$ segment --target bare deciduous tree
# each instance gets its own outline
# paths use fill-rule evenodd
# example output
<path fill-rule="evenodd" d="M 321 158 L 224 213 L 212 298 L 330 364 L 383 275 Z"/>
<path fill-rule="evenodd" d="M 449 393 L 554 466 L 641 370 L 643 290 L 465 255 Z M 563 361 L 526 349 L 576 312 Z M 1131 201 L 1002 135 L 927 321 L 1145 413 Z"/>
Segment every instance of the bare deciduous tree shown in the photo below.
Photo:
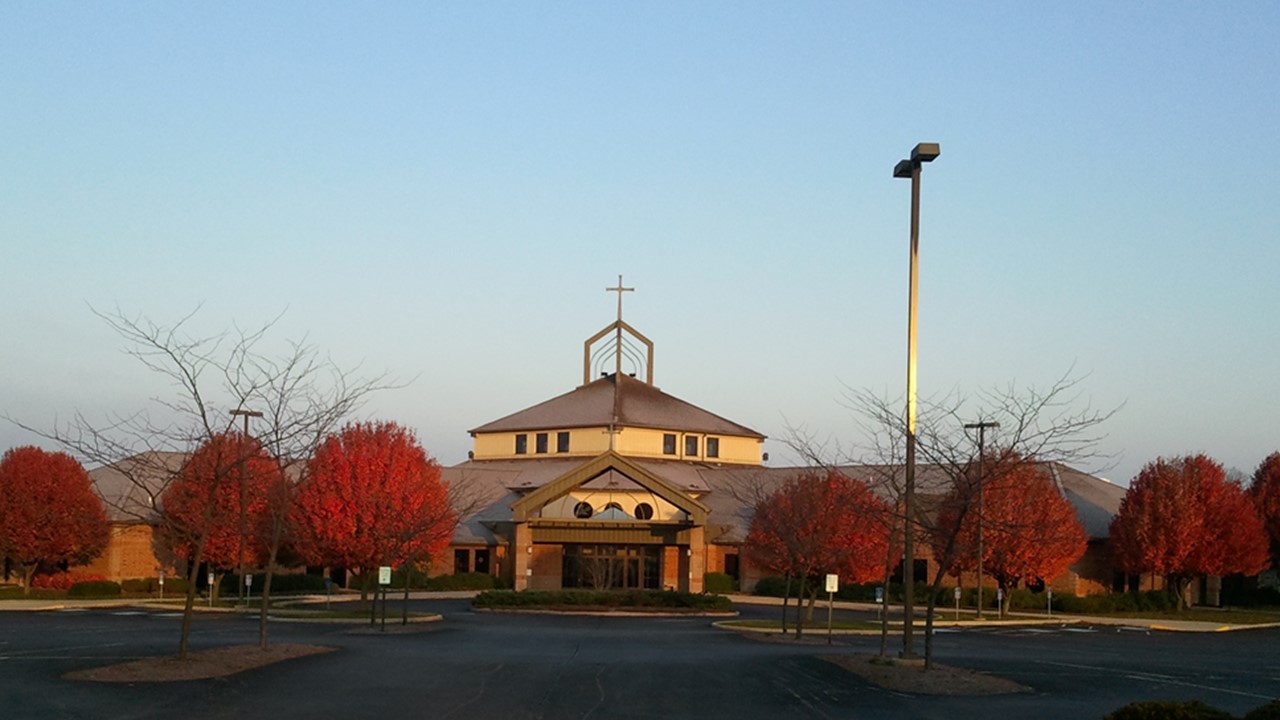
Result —
<path fill-rule="evenodd" d="M 193 451 L 211 439 L 235 429 L 237 411 L 262 412 L 262 418 L 250 431 L 288 479 L 273 499 L 267 541 L 269 551 L 260 618 L 260 644 L 267 645 L 267 610 L 275 561 L 286 534 L 287 508 L 297 484 L 306 480 L 303 467 L 319 442 L 362 405 L 371 393 L 393 386 L 383 373 L 366 379 L 340 367 L 309 343 L 290 343 L 286 352 L 277 356 L 266 350 L 268 335 L 278 318 L 250 330 L 236 328 L 202 336 L 188 330 L 198 309 L 168 326 L 120 311 L 96 312 L 125 342 L 125 352 L 172 386 L 170 393 L 152 398 L 151 405 L 130 414 L 112 413 L 103 420 L 94 420 L 77 411 L 70 420 L 46 430 L 12 417 L 11 422 L 59 444 L 88 463 L 103 465 L 118 482 L 106 501 L 120 514 L 146 524 L 167 523 L 161 498 Z M 199 566 L 212 519 L 211 503 L 202 523 L 166 524 L 166 530 L 182 533 L 193 549 L 187 570 L 188 587 L 179 642 L 179 657 L 186 656 Z M 221 463 L 229 470 L 207 480 L 214 485 L 232 480 L 237 463 Z"/>

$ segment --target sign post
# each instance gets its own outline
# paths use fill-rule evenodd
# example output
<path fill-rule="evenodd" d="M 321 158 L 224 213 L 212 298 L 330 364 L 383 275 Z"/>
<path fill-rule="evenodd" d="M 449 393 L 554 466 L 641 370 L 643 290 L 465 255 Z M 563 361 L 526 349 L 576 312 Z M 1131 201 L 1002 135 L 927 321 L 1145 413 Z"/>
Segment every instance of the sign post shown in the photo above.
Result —
<path fill-rule="evenodd" d="M 828 645 L 832 644 L 833 622 L 833 599 L 834 593 L 838 591 L 839 578 L 837 574 L 826 574 L 825 579 L 826 590 L 828 593 Z"/>
<path fill-rule="evenodd" d="M 998 588 L 996 593 L 998 606 L 998 616 L 1002 621 L 1004 618 L 1004 606 L 1003 604 L 1004 592 L 1003 588 Z"/>
<path fill-rule="evenodd" d="M 883 586 L 875 587 L 875 601 L 878 606 L 878 613 L 883 621 L 884 618 L 885 610 L 884 604 L 885 600 L 885 589 Z"/>
<path fill-rule="evenodd" d="M 1051 587 L 1046 587 L 1047 599 L 1047 610 L 1048 616 L 1052 616 L 1053 591 Z"/>
<path fill-rule="evenodd" d="M 159 599 L 162 600 L 164 599 L 164 584 L 165 576 L 164 571 L 162 568 L 158 573 L 159 595 Z"/>
<path fill-rule="evenodd" d="M 253 574 L 245 574 L 245 605 L 247 606 L 251 594 L 253 582 Z"/>
<path fill-rule="evenodd" d="M 208 601 L 209 607 L 213 608 L 213 600 L 215 589 L 215 574 L 212 570 L 207 573 Z"/>
<path fill-rule="evenodd" d="M 382 597 L 381 631 L 385 632 L 386 608 L 386 591 L 391 582 L 392 570 L 390 566 L 379 566 L 379 587 Z"/>
<path fill-rule="evenodd" d="M 960 604 L 962 593 L 961 587 L 957 587 L 954 589 L 955 611 L 955 618 L 958 622 L 960 618 Z"/>

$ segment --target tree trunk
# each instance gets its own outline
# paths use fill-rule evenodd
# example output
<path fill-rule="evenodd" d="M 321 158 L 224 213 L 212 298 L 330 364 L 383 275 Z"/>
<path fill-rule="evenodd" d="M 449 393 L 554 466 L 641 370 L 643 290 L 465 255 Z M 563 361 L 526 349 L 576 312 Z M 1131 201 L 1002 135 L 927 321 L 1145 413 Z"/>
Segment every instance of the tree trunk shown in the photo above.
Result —
<path fill-rule="evenodd" d="M 407 625 L 408 619 L 408 608 L 411 580 L 414 564 L 411 558 L 404 566 L 404 587 L 402 613 L 402 625 Z"/>
<path fill-rule="evenodd" d="M 203 557 L 203 552 L 208 536 L 208 529 L 200 535 L 190 562 L 187 577 L 188 583 L 180 631 L 180 637 L 178 653 L 178 660 L 186 660 L 192 619 L 194 612 L 194 602 L 196 590 L 197 576 Z M 210 523 L 206 522 L 204 527 L 208 528 Z M 211 513 L 210 509 L 206 513 Z"/>
<path fill-rule="evenodd" d="M 22 566 L 23 580 L 23 592 L 24 596 L 29 596 L 31 588 L 32 579 L 38 566 L 37 562 L 32 564 Z"/>
<path fill-rule="evenodd" d="M 887 617 L 888 591 L 892 574 L 892 569 L 888 557 L 886 557 L 884 580 L 884 595 L 880 604 L 881 620 L 880 647 L 880 657 L 887 657 L 888 651 L 888 621 Z"/>
<path fill-rule="evenodd" d="M 259 648 L 264 651 L 269 648 L 269 625 L 268 618 L 270 602 L 270 594 L 278 552 L 279 542 L 273 538 L 265 570 L 259 617 Z"/>
<path fill-rule="evenodd" d="M 795 626 L 795 635 L 797 639 L 802 637 L 804 622 L 802 610 L 803 599 L 807 596 L 807 576 L 800 576 L 800 585 L 797 594 L 797 606 Z"/>
<path fill-rule="evenodd" d="M 792 576 L 788 573 L 785 577 L 784 594 L 782 608 L 781 631 L 784 636 L 788 630 L 787 623 L 787 607 L 790 593 Z"/>

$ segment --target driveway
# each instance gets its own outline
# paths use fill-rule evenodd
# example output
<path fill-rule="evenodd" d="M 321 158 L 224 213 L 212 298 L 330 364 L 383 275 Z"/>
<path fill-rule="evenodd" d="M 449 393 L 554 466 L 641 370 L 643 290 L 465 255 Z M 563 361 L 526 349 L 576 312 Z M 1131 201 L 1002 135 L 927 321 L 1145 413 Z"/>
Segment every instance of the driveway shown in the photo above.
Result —
<path fill-rule="evenodd" d="M 445 619 L 404 634 L 353 632 L 348 628 L 287 623 L 273 624 L 273 640 L 333 645 L 340 651 L 301 659 L 226 678 L 166 685 L 102 685 L 61 680 L 65 671 L 174 651 L 179 621 L 171 612 L 111 609 L 0 614 L 0 714 L 7 718 L 309 718 L 390 716 L 412 718 L 931 718 L 988 720 L 1009 713 L 1045 720 L 1099 718 L 1128 701 L 1154 699 L 1201 699 L 1237 715 L 1280 695 L 1279 630 L 1208 634 L 1144 632 L 1112 628 L 957 629 L 936 636 L 936 657 L 942 662 L 997 673 L 1035 688 L 1032 694 L 979 698 L 941 698 L 896 694 L 873 687 L 817 657 L 824 653 L 875 652 L 878 638 L 840 637 L 833 646 L 769 643 L 713 628 L 709 619 L 564 617 L 472 613 L 465 600 L 416 602 L 417 609 L 440 611 Z M 195 648 L 254 642 L 257 624 L 241 616 L 198 616 L 191 642 Z"/>

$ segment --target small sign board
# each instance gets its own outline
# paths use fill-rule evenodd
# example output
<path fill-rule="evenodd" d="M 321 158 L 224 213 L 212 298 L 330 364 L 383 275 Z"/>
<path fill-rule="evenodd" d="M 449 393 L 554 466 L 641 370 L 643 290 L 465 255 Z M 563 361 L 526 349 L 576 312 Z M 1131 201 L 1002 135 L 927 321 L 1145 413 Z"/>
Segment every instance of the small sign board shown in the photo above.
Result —
<path fill-rule="evenodd" d="M 245 574 L 245 583 L 246 587 L 251 588 L 253 584 L 253 574 Z"/>
<path fill-rule="evenodd" d="M 954 590 L 954 599 L 958 601 L 961 599 L 962 593 L 961 588 L 957 587 Z"/>
<path fill-rule="evenodd" d="M 215 573 L 211 571 L 207 573 L 207 584 L 211 589 L 214 585 L 215 581 Z"/>
<path fill-rule="evenodd" d="M 878 604 L 882 604 L 884 601 L 884 587 L 875 587 L 875 602 Z"/>
<path fill-rule="evenodd" d="M 826 592 L 833 593 L 838 592 L 839 578 L 837 574 L 827 574 L 825 577 L 825 584 Z"/>
<path fill-rule="evenodd" d="M 392 572 L 392 568 L 389 566 L 380 566 L 378 580 L 379 584 L 385 586 L 391 584 Z"/>
<path fill-rule="evenodd" d="M 158 582 L 160 586 L 164 585 L 165 578 L 165 574 L 163 570 L 160 570 L 158 574 Z"/>

